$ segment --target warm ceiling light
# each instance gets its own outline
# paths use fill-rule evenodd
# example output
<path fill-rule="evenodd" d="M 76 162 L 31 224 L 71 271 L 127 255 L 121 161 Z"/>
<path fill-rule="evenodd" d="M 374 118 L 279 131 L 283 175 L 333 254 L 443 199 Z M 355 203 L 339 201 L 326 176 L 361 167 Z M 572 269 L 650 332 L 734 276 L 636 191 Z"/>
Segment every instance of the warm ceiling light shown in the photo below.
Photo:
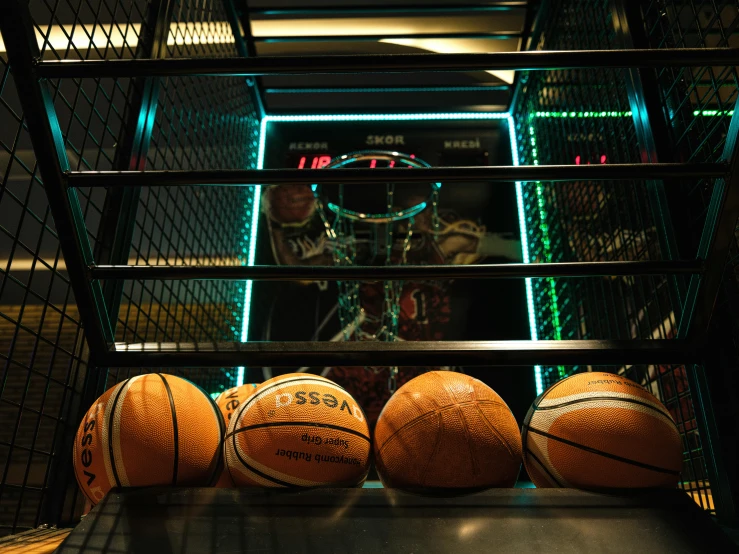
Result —
<path fill-rule="evenodd" d="M 491 52 L 491 45 L 492 41 L 469 39 L 436 39 L 392 38 L 386 38 L 379 41 L 385 43 L 407 46 L 438 53 L 487 53 Z M 510 70 L 489 70 L 486 72 L 509 84 L 513 84 L 515 72 Z M 507 46 L 508 41 L 500 40 L 496 40 L 494 45 Z M 515 43 L 508 46 L 517 48 L 519 39 L 515 39 Z M 494 51 L 511 51 L 515 48 L 509 48 Z"/>
<path fill-rule="evenodd" d="M 80 51 L 92 49 L 103 50 L 107 48 L 121 49 L 125 47 L 133 50 L 137 47 L 141 24 L 137 23 L 125 24 L 106 23 L 99 24 L 55 25 L 43 28 L 47 38 L 36 27 L 36 37 L 40 49 L 50 48 L 59 53 L 63 52 L 68 48 Z M 171 23 L 167 42 L 169 46 L 175 45 L 222 44 L 235 42 L 228 21 L 214 21 L 210 22 Z M 0 53 L 6 53 L 5 44 L 0 36 Z"/>
<path fill-rule="evenodd" d="M 271 37 L 298 37 L 383 36 L 387 37 L 420 34 L 457 34 L 461 32 L 483 35 L 494 33 L 516 35 L 520 34 L 523 20 L 523 12 L 514 11 L 504 13 L 498 12 L 485 15 L 478 14 L 474 15 L 420 16 L 336 17 L 285 19 L 251 19 L 252 36 L 261 39 L 267 39 Z"/>

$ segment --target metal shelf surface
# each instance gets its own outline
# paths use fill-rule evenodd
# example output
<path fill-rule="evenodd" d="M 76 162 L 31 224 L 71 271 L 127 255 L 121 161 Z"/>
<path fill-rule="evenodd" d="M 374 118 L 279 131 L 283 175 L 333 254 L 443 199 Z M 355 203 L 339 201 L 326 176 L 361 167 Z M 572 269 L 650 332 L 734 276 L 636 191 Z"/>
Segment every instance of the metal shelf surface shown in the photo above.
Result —
<path fill-rule="evenodd" d="M 420 496 L 387 489 L 326 489 L 294 491 L 272 491 L 261 489 L 161 488 L 112 492 L 82 520 L 58 549 L 59 553 L 114 552 L 200 553 L 211 552 L 310 553 L 451 553 L 460 554 L 486 552 L 559 553 L 657 553 L 684 554 L 718 552 L 725 554 L 739 551 L 713 520 L 680 490 L 644 492 L 626 496 L 604 495 L 566 489 L 496 489 L 471 495 L 452 497 Z"/>

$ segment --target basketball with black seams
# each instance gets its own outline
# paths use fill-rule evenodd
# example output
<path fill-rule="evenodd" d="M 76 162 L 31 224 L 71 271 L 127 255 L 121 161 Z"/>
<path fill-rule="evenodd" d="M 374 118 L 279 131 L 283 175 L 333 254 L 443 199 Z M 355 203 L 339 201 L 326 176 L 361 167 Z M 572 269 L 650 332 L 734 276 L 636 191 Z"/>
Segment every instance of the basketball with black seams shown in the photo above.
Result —
<path fill-rule="evenodd" d="M 348 392 L 329 379 L 306 373 L 294 373 L 276 377 L 262 383 L 240 407 L 231 419 L 224 442 L 226 466 L 234 485 L 240 487 L 360 487 L 365 480 L 370 466 L 371 439 L 366 417 L 362 409 Z"/>
<path fill-rule="evenodd" d="M 99 397 L 85 415 L 76 435 L 73 450 L 74 471 L 80 488 L 93 505 L 100 502 L 112 487 L 175 486 L 209 486 L 216 483 L 222 468 L 222 443 L 225 427 L 221 413 L 209 395 L 191 382 L 176 376 L 156 373 L 136 376 L 117 384 Z"/>
<path fill-rule="evenodd" d="M 421 375 L 404 384 L 390 399 L 379 416 L 375 430 L 374 454 L 378 473 L 385 487 L 403 489 L 421 493 L 464 493 L 495 487 L 513 487 L 516 481 L 521 467 L 521 444 L 519 427 L 510 409 L 497 393 L 484 383 L 465 374 L 446 371 L 432 371 Z"/>
<path fill-rule="evenodd" d="M 523 427 L 524 464 L 536 487 L 566 487 L 597 491 L 601 490 L 676 487 L 682 467 L 683 451 L 681 437 L 669 412 L 657 398 L 638 384 L 620 375 L 600 372 L 588 372 L 574 375 L 556 383 L 535 400 L 526 417 Z"/>
<path fill-rule="evenodd" d="M 239 406 L 253 394 L 258 385 L 255 383 L 249 383 L 227 389 L 221 393 L 215 398 L 215 402 L 222 414 L 224 419 L 225 424 L 227 427 L 233 415 L 237 411 Z"/>

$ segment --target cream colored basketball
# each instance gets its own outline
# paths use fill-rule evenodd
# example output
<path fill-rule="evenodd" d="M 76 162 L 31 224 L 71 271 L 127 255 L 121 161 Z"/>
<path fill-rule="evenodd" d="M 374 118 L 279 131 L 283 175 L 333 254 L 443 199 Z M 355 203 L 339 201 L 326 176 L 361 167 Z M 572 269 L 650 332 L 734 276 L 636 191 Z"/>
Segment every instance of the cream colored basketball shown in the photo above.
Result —
<path fill-rule="evenodd" d="M 677 484 L 682 466 L 682 441 L 671 415 L 660 401 L 638 384 L 620 375 L 597 372 L 589 372 L 575 375 L 556 383 L 535 400 L 524 421 L 522 440 L 525 466 L 536 487 L 570 487 L 593 490 L 634 488 L 673 487 Z"/>
<path fill-rule="evenodd" d="M 295 373 L 273 378 L 260 385 L 248 399 L 242 403 L 230 422 L 224 443 L 226 465 L 236 486 L 301 487 L 333 486 L 352 487 L 363 484 L 369 470 L 371 443 L 369 430 L 364 413 L 350 394 L 331 380 L 316 375 Z"/>

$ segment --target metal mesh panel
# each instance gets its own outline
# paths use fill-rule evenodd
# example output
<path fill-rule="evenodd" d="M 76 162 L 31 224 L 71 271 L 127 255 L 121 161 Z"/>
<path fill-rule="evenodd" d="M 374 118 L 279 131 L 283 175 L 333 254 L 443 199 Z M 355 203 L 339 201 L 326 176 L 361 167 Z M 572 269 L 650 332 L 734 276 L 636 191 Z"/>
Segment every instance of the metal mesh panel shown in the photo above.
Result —
<path fill-rule="evenodd" d="M 524 73 L 518 101 L 514 108 L 519 159 L 521 164 L 583 164 L 634 163 L 642 160 L 627 94 L 625 71 L 590 69 Z M 663 259 L 646 183 L 628 181 L 557 183 L 530 183 L 522 185 L 531 262 L 656 260 Z M 538 338 L 558 340 L 577 339 L 657 339 L 674 337 L 680 312 L 672 302 L 668 280 L 662 276 L 594 279 L 540 279 L 531 281 Z M 685 368 L 681 366 L 571 367 L 540 367 L 543 388 L 575 372 L 593 370 L 621 373 L 648 388 L 667 405 L 682 434 L 684 446 L 683 485 L 703 508 L 713 509 Z M 618 47 L 608 1 L 568 2 L 553 2 L 536 50 L 614 49 Z"/>
<path fill-rule="evenodd" d="M 2 83 L 0 90 L 0 146 L 2 154 L 2 186 L 0 194 L 0 361 L 4 365 L 0 392 L 0 417 L 4 423 L 0 445 L 2 480 L 0 484 L 0 533 L 4 534 L 36 526 L 47 511 L 45 504 L 52 481 L 55 456 L 68 454 L 59 444 L 76 425 L 78 404 L 87 367 L 82 329 L 59 246 L 58 238 L 37 168 L 12 76 L 6 61 L 1 59 Z M 67 153 L 73 168 L 110 168 L 113 146 L 125 106 L 128 83 L 118 80 L 104 85 L 92 80 L 75 80 L 63 84 L 51 83 L 62 129 L 65 133 Z M 132 53 L 125 39 L 118 47 L 113 47 L 110 39 L 112 25 L 99 25 L 100 12 L 91 12 L 89 4 L 78 10 L 69 3 L 34 2 L 31 7 L 42 56 L 47 59 L 71 59 L 83 57 L 121 57 Z M 94 238 L 105 193 L 84 191 L 80 200 L 89 222 L 90 235 Z M 122 24 L 139 16 L 140 2 L 118 6 L 116 13 Z M 94 38 L 94 48 L 85 48 L 83 37 Z M 124 34 L 134 40 L 137 34 Z"/>
<path fill-rule="evenodd" d="M 3 365 L 0 405 L 3 430 L 0 434 L 0 534 L 14 533 L 48 521 L 75 520 L 83 503 L 71 478 L 67 497 L 49 499 L 50 491 L 69 478 L 56 472 L 59 463 L 70 454 L 72 437 L 91 391 L 102 391 L 133 374 L 155 369 L 88 371 L 86 348 L 81 325 L 59 244 L 7 61 L 0 58 L 0 170 L 0 361 Z M 170 78 L 159 82 L 159 103 L 146 165 L 154 169 L 249 168 L 256 164 L 258 121 L 244 79 Z M 251 187 L 223 189 L 192 187 L 185 189 L 144 189 L 138 204 L 131 263 L 174 264 L 241 264 L 247 251 L 252 193 Z M 242 283 L 185 282 L 127 283 L 120 311 L 117 340 L 239 340 L 243 293 Z M 43 59 L 102 59 L 139 57 L 150 2 L 142 0 L 86 2 L 32 0 L 30 8 Z M 132 79 L 72 79 L 49 82 L 72 170 L 122 169 L 118 150 L 142 83 Z M 168 56 L 237 55 L 221 0 L 175 2 L 166 50 Z M 81 189 L 79 195 L 91 243 L 95 246 L 102 228 L 106 194 L 105 189 Z M 210 392 L 219 392 L 233 383 L 235 376 L 230 368 L 161 370 L 188 378 Z"/>
<path fill-rule="evenodd" d="M 690 68 L 664 68 L 659 71 L 660 94 L 678 160 L 703 161 L 718 161 L 721 156 L 730 122 L 739 94 L 739 72 L 735 66 Z M 646 34 L 651 48 L 739 47 L 739 9 L 734 1 L 716 2 L 677 0 L 652 0 L 643 3 L 642 9 Z M 686 222 L 690 230 L 686 235 L 685 249 L 692 253 L 697 249 L 712 190 L 711 184 L 702 180 L 682 187 L 681 192 L 686 199 L 680 221 Z M 718 308 L 729 315 L 725 319 L 733 323 L 735 348 L 739 353 L 739 319 L 733 316 L 739 307 L 739 250 L 735 241 L 731 248 L 729 263 Z"/>
<path fill-rule="evenodd" d="M 147 157 L 147 169 L 184 169 L 255 168 L 259 131 L 257 114 L 249 99 L 244 78 L 175 77 L 160 79 L 159 102 Z M 229 188 L 186 187 L 182 188 L 143 188 L 140 200 L 131 253 L 131 263 L 170 265 L 240 265 L 245 258 L 251 219 L 253 187 Z M 240 339 L 243 290 L 243 284 L 230 281 L 127 282 L 116 337 L 123 342 L 166 341 L 231 341 Z M 201 3 L 179 3 L 174 10 L 167 47 L 168 57 L 237 56 L 233 38 L 222 2 L 212 1 Z"/>
<path fill-rule="evenodd" d="M 688 68 L 663 68 L 658 71 L 661 99 L 673 136 L 673 144 L 679 161 L 716 161 L 720 159 L 729 125 L 739 93 L 739 73 L 735 66 Z M 734 1 L 717 2 L 678 0 L 652 0 L 643 3 L 642 11 L 650 48 L 735 47 L 739 46 L 739 9 Z M 712 189 L 709 183 L 702 180 L 682 190 L 688 199 L 686 216 L 692 230 L 691 253 L 696 250 Z"/>
<path fill-rule="evenodd" d="M 717 161 L 721 158 L 730 121 L 739 98 L 739 72 L 734 65 L 690 68 L 665 68 L 658 70 L 659 96 L 667 122 L 676 161 Z M 646 0 L 641 3 L 645 35 L 650 48 L 739 47 L 739 7 L 735 1 Z M 734 240 L 731 247 L 720 292 L 713 314 L 710 334 L 721 349 L 720 367 L 713 367 L 717 404 L 735 405 L 737 401 L 734 376 L 739 363 L 739 274 L 739 248 Z M 683 255 L 693 256 L 698 248 L 713 188 L 712 183 L 700 180 L 680 185 L 679 192 L 684 201 L 679 204 L 680 212 L 675 220 L 686 228 L 681 236 Z M 732 415 L 718 413 L 719 425 L 726 426 Z M 734 235 L 739 238 L 739 229 Z"/>

